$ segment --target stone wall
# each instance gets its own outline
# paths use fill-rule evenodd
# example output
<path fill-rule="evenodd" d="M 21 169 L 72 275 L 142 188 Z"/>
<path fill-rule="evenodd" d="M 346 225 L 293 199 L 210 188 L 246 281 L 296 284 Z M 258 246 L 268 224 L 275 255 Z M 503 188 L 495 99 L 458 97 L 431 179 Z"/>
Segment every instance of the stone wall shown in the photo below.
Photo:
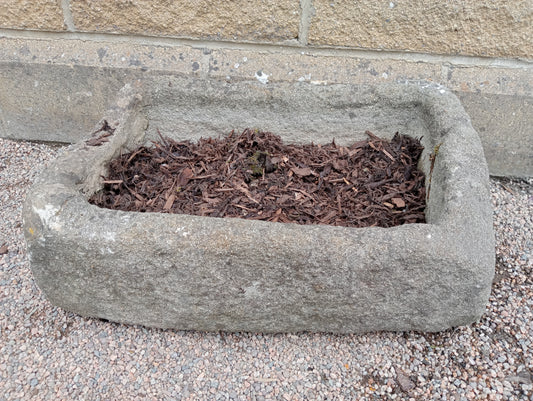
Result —
<path fill-rule="evenodd" d="M 378 1 L 374 0 L 238 0 L 218 2 L 203 0 L 30 0 L 0 0 L 0 137 L 74 142 L 91 128 L 124 81 L 145 75 L 184 74 L 204 79 L 255 80 L 265 85 L 277 81 L 303 81 L 312 84 L 401 82 L 419 80 L 428 80 L 450 87 L 462 101 L 481 137 L 492 174 L 501 175 L 533 176 L 533 0 L 484 0 L 435 2 L 427 0 Z"/>

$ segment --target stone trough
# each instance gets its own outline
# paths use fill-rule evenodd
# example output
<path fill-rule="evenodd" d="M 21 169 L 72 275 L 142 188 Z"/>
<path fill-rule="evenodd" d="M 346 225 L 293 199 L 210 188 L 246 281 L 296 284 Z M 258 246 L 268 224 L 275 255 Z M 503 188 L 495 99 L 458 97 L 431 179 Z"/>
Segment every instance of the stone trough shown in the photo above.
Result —
<path fill-rule="evenodd" d="M 114 106 L 103 117 L 115 131 L 102 146 L 91 146 L 85 141 L 72 146 L 39 176 L 27 197 L 24 209 L 24 228 L 32 270 L 38 286 L 53 304 L 80 315 L 154 327 L 211 331 L 289 332 L 305 331 L 342 333 L 387 330 L 439 331 L 477 321 L 485 311 L 494 271 L 494 248 L 487 167 L 480 141 L 458 99 L 445 88 L 423 83 L 368 87 L 278 83 L 201 81 L 167 76 L 125 86 Z M 100 187 L 110 159 L 157 138 L 156 131 L 178 140 L 221 135 L 247 127 L 269 130 L 281 136 L 285 142 L 348 143 L 365 138 L 365 129 L 384 137 L 392 137 L 396 131 L 421 138 L 425 148 L 420 164 L 431 187 L 426 212 L 427 224 L 413 224 L 390 228 L 352 228 L 317 225 L 313 226 L 193 216 L 113 211 L 90 205 L 86 199 Z M 430 159 L 433 153 L 435 161 L 432 173 Z"/>

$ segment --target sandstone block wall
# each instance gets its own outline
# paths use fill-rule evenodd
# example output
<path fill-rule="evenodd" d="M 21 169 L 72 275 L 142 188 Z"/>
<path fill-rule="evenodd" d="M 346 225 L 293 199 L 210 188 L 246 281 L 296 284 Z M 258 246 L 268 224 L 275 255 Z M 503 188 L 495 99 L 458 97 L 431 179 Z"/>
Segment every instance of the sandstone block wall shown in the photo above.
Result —
<path fill-rule="evenodd" d="M 0 136 L 30 139 L 75 141 L 97 120 L 111 99 L 115 89 L 129 79 L 147 74 L 183 74 L 205 79 L 256 79 L 264 85 L 277 81 L 303 81 L 311 84 L 400 82 L 424 80 L 447 86 L 459 96 L 481 137 L 492 174 L 501 175 L 533 175 L 533 0 L 484 0 L 436 2 L 429 0 L 230 0 L 219 2 L 204 0 L 0 0 Z"/>
<path fill-rule="evenodd" d="M 61 7 L 61 2 L 56 0 L 0 0 L 0 26 L 4 28 L 25 29 L 52 31 L 62 31 L 66 29 L 64 22 L 63 11 Z"/>
<path fill-rule="evenodd" d="M 441 54 L 533 59 L 533 0 L 485 0 L 436 2 L 429 0 L 386 1 L 364 0 L 232 0 L 220 2 L 197 0 L 154 1 L 150 0 L 0 0 L 0 26 L 4 28 L 52 31 L 70 31 L 200 39 L 276 43 L 293 40 L 319 46 L 337 46 L 362 49 L 402 51 Z"/>
<path fill-rule="evenodd" d="M 347 46 L 371 49 L 409 51 L 442 54 L 505 57 L 533 57 L 533 2 L 529 0 L 461 1 L 455 0 L 447 1 L 417 0 L 403 1 L 399 0 L 387 1 L 315 0 L 313 4 L 315 11 L 310 23 L 309 43 L 320 45 Z"/>
<path fill-rule="evenodd" d="M 231 1 L 191 0 L 163 1 L 141 0 L 131 1 L 123 0 L 113 1 L 71 0 L 70 5 L 74 26 L 80 31 L 89 32 L 107 32 L 112 33 L 186 37 L 219 40 L 269 41 L 273 42 L 297 38 L 299 22 L 299 3 L 293 0 L 257 1 L 241 0 Z"/>

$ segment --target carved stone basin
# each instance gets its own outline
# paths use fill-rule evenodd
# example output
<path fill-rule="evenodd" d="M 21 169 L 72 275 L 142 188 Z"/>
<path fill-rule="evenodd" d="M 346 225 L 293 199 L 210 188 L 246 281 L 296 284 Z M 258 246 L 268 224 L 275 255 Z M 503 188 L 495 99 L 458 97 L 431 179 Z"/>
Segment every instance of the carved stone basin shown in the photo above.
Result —
<path fill-rule="evenodd" d="M 115 131 L 102 146 L 89 146 L 85 141 L 74 145 L 41 174 L 28 194 L 24 209 L 24 229 L 35 282 L 53 304 L 80 315 L 161 328 L 264 332 L 359 332 L 383 330 L 437 331 L 477 321 L 486 309 L 494 270 L 494 245 L 487 168 L 480 141 L 458 99 L 444 88 L 427 84 L 404 84 L 368 87 L 348 85 L 270 84 L 189 80 L 181 77 L 156 78 L 124 87 L 114 107 L 102 117 Z M 88 203 L 87 198 L 101 187 L 109 160 L 156 138 L 156 129 L 177 140 L 220 135 L 247 127 L 255 127 L 279 134 L 285 142 L 348 143 L 363 139 L 366 129 L 389 139 L 396 132 L 421 138 L 425 148 L 420 164 L 431 188 L 426 210 L 427 224 L 412 224 L 389 228 L 350 228 L 319 225 L 307 226 L 236 219 L 104 210 Z M 435 159 L 431 174 L 431 153 Z"/>

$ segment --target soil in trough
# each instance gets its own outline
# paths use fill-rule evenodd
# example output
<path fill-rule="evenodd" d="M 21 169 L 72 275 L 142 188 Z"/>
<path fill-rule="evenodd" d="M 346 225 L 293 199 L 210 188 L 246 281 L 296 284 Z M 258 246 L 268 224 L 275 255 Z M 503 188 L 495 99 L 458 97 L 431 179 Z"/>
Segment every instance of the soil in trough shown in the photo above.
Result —
<path fill-rule="evenodd" d="M 240 135 L 234 132 L 221 139 L 201 139 L 198 143 L 178 142 L 162 137 L 150 147 L 142 147 L 111 161 L 108 176 L 104 178 L 104 188 L 92 196 L 89 201 L 101 207 L 127 211 L 176 213 L 217 217 L 231 217 L 300 224 L 322 224 L 355 227 L 381 226 L 388 227 L 409 223 L 424 223 L 425 196 L 424 175 L 416 166 L 423 149 L 419 140 L 396 133 L 391 141 L 382 139 L 367 131 L 368 139 L 348 146 L 338 146 L 335 142 L 325 145 L 314 144 L 300 145 L 283 144 L 281 138 L 271 133 L 247 129 Z M 96 147 L 102 143 L 90 144 Z"/>

